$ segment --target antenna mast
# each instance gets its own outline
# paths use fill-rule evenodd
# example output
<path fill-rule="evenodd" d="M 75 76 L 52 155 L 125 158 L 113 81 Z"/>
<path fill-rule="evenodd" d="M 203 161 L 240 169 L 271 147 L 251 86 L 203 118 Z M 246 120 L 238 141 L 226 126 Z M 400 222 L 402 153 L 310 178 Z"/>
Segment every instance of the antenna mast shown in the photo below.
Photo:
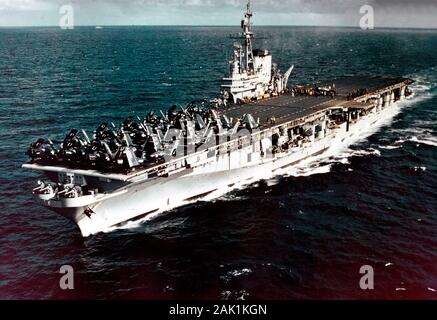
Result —
<path fill-rule="evenodd" d="M 246 68 L 247 72 L 249 73 L 253 73 L 253 51 L 252 42 L 253 38 L 252 25 L 251 19 L 253 15 L 252 13 L 250 0 L 248 0 L 246 12 L 244 16 L 244 20 L 243 21 L 242 19 L 241 26 L 243 30 L 243 34 L 245 41 Z"/>

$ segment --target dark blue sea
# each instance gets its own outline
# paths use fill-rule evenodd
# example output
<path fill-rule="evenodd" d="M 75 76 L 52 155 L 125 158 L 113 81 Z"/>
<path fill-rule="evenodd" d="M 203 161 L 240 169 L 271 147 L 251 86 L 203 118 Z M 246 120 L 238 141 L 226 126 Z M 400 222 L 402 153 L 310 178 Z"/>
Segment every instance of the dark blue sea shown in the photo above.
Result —
<path fill-rule="evenodd" d="M 280 68 L 285 71 L 290 64 L 296 65 L 289 85 L 303 84 L 347 74 L 376 74 L 414 77 L 416 97 L 394 108 L 392 119 L 339 154 L 303 165 L 282 176 L 260 181 L 208 202 L 200 202 L 167 212 L 132 228 L 100 234 L 83 239 L 74 224 L 34 203 L 30 191 L 39 175 L 21 168 L 28 145 L 39 137 L 62 139 L 70 128 L 83 128 L 90 132 L 103 121 L 119 122 L 130 115 L 144 115 L 150 110 L 165 109 L 173 105 L 217 96 L 234 41 L 227 36 L 239 30 L 231 27 L 78 27 L 73 30 L 54 28 L 0 28 L 0 299 L 175 299 L 437 299 L 437 31 L 421 30 L 382 30 L 364 31 L 344 28 L 258 27 L 256 46 L 269 48 Z M 74 290 L 61 290 L 59 268 L 67 263 L 75 270 Z M 374 290 L 360 290 L 360 268 L 365 264 L 374 268 Z"/>

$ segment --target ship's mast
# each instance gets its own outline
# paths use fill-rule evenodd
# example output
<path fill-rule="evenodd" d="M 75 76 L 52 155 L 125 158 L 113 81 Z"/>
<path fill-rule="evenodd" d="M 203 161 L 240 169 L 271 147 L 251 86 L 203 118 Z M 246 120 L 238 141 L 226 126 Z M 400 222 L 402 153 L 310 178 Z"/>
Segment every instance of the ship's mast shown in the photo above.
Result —
<path fill-rule="evenodd" d="M 253 39 L 252 24 L 251 20 L 252 16 L 251 4 L 250 0 L 248 0 L 247 7 L 244 17 L 244 21 L 242 19 L 241 26 L 243 30 L 243 36 L 245 40 L 245 47 L 246 65 L 246 69 L 249 74 L 254 72 L 253 71 L 253 52 L 252 41 Z"/>

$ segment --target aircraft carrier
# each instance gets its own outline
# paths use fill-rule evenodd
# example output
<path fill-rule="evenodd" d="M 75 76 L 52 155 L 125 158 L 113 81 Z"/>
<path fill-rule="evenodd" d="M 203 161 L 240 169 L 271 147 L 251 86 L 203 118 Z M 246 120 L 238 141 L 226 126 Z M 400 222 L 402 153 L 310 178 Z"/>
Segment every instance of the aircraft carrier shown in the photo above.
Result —
<path fill-rule="evenodd" d="M 71 130 L 59 145 L 51 139 L 40 138 L 30 146 L 26 153 L 31 160 L 22 167 L 40 171 L 44 174 L 32 191 L 36 201 L 76 223 L 84 236 L 125 226 L 150 217 L 160 212 L 212 196 L 219 191 L 244 182 L 274 174 L 303 160 L 323 153 L 347 142 L 348 138 L 356 137 L 389 114 L 393 104 L 413 94 L 408 87 L 414 81 L 410 78 L 371 76 L 350 76 L 299 86 L 287 87 L 288 79 L 293 69 L 292 65 L 283 75 L 273 62 L 269 50 L 253 49 L 252 13 L 249 1 L 241 25 L 242 31 L 238 36 L 242 43 L 235 45 L 228 75 L 224 76 L 221 96 L 206 103 L 192 102 L 183 107 L 174 105 L 166 112 L 150 112 L 143 118 L 128 117 L 121 125 L 102 123 L 91 135 L 83 130 Z"/>

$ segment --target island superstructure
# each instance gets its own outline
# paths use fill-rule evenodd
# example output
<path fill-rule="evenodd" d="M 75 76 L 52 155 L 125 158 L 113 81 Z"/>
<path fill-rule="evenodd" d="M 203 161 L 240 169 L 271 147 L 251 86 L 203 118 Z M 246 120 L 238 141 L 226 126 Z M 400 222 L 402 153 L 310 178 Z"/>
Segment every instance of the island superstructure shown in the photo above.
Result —
<path fill-rule="evenodd" d="M 121 125 L 102 123 L 91 135 L 82 130 L 71 130 L 59 146 L 48 139 L 40 138 L 32 144 L 27 152 L 31 160 L 22 167 L 42 172 L 44 176 L 31 192 L 39 203 L 75 222 L 84 236 L 121 227 L 146 219 L 154 214 L 208 197 L 241 183 L 277 173 L 306 159 L 326 152 L 331 148 L 347 143 L 353 137 L 359 137 L 370 126 L 375 125 L 389 114 L 393 104 L 411 94 L 408 86 L 413 82 L 410 78 L 366 76 L 344 77 L 302 86 L 286 87 L 292 67 L 282 76 L 272 64 L 271 55 L 267 50 L 253 50 L 253 33 L 251 27 L 252 12 L 249 3 L 242 24 L 245 48 L 237 47 L 231 62 L 230 75 L 224 78 L 223 96 L 207 106 L 193 102 L 183 107 L 172 106 L 167 112 L 150 112 L 143 118 L 128 117 Z"/>
<path fill-rule="evenodd" d="M 243 45 L 239 43 L 234 45 L 233 59 L 229 62 L 230 66 L 230 72 L 223 80 L 222 88 L 224 89 L 224 96 L 225 100 L 230 98 L 233 103 L 242 103 L 251 101 L 253 99 L 261 99 L 268 96 L 277 95 L 283 92 L 286 87 L 288 80 L 294 66 L 291 66 L 283 76 L 276 67 L 278 66 L 272 64 L 272 57 L 269 51 L 264 49 L 253 49 L 253 40 L 254 34 L 252 30 L 252 25 L 251 18 L 253 16 L 249 0 L 244 18 L 241 22 L 242 33 L 236 38 L 240 38 L 244 41 Z"/>

